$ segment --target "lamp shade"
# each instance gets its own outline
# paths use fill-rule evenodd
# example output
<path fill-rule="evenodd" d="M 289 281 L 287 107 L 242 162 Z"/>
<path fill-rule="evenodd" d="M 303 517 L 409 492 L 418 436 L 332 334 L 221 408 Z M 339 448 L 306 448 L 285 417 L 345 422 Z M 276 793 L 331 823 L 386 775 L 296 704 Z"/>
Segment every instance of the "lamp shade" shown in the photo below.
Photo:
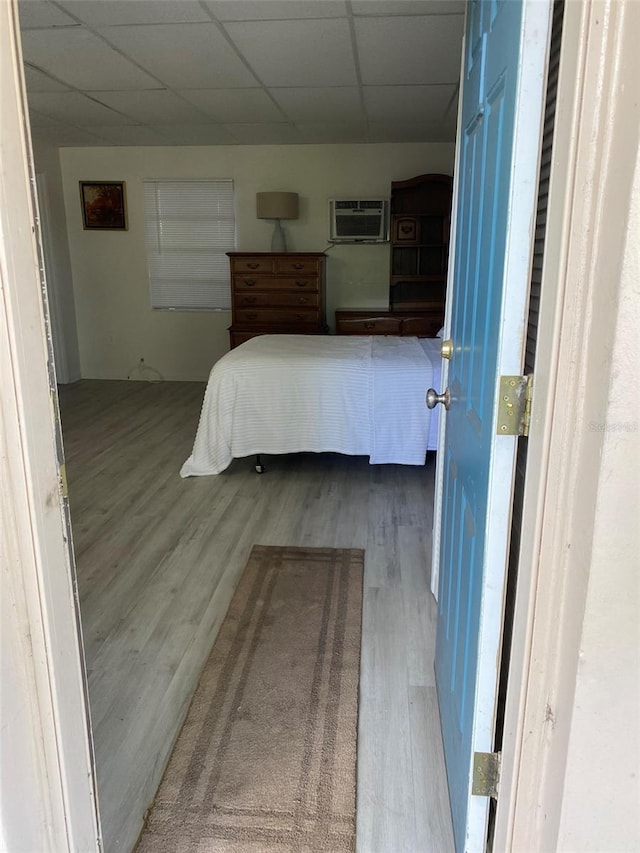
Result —
<path fill-rule="evenodd" d="M 262 192 L 256 194 L 256 214 L 257 218 L 268 219 L 298 219 L 298 194 L 289 192 Z"/>

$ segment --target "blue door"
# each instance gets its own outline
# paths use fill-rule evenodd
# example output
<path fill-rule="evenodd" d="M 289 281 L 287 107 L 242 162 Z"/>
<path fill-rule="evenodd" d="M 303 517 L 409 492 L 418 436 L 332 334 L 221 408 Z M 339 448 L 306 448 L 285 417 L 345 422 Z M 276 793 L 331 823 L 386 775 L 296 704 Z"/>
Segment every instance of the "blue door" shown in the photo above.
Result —
<path fill-rule="evenodd" d="M 496 695 L 516 437 L 500 433 L 497 421 L 499 376 L 521 374 L 525 326 L 550 19 L 550 0 L 479 0 L 468 5 L 462 80 L 462 103 L 458 134 L 454 243 L 448 312 L 452 354 L 446 373 L 451 403 L 444 417 L 444 440 L 442 450 L 443 485 L 440 497 L 440 544 L 436 675 L 456 847 L 457 851 L 484 851 L 489 798 L 472 794 L 471 782 L 474 753 L 492 751 Z"/>

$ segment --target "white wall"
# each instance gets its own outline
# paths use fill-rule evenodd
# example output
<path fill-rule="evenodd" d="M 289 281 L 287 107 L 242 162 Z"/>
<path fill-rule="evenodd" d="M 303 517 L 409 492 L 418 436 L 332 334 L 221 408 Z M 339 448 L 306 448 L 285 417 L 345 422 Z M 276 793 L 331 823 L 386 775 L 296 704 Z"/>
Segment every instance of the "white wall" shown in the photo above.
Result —
<path fill-rule="evenodd" d="M 391 182 L 430 172 L 452 173 L 454 144 L 423 144 L 239 146 L 144 148 L 67 148 L 60 151 L 82 374 L 83 378 L 127 378 L 142 358 L 168 380 L 205 380 L 213 362 L 228 350 L 229 312 L 205 313 L 154 311 L 149 307 L 147 270 L 143 227 L 142 182 L 143 178 L 232 178 L 235 184 L 238 251 L 269 251 L 273 224 L 255 218 L 255 193 L 267 190 L 296 191 L 300 197 L 300 218 L 285 224 L 291 251 L 324 251 L 328 244 L 327 199 L 338 196 L 389 196 Z M 332 326 L 336 307 L 387 307 L 389 279 L 389 248 L 388 244 L 331 247 L 327 258 L 327 320 Z M 130 224 L 127 232 L 83 231 L 78 186 L 80 180 L 125 180 Z"/>

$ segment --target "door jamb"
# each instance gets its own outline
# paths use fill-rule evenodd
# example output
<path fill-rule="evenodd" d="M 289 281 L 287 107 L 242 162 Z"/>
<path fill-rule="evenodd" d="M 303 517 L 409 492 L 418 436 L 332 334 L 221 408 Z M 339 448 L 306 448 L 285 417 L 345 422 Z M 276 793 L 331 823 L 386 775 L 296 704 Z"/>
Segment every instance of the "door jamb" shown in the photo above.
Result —
<path fill-rule="evenodd" d="M 556 849 L 562 811 L 562 798 L 582 626 L 589 575 L 591 539 L 584 531 L 591 530 L 598 482 L 598 451 L 603 435 L 588 429 L 594 404 L 595 363 L 611 357 L 615 317 L 613 304 L 607 312 L 606 300 L 615 300 L 621 260 L 620 245 L 613 245 L 604 216 L 622 232 L 629 212 L 629 177 L 621 163 L 633 164 L 637 145 L 633 124 L 635 88 L 629 77 L 623 87 L 618 79 L 622 51 L 631 56 L 633 27 L 628 25 L 634 0 L 598 0 L 565 4 L 553 162 L 551 174 L 531 431 L 529 442 L 513 638 L 506 703 L 501 782 L 497 805 L 494 850 L 541 851 Z M 600 311 L 604 281 L 611 290 Z"/>
<path fill-rule="evenodd" d="M 66 491 L 60 467 L 62 460 L 56 389 L 38 229 L 33 158 L 30 144 L 16 0 L 0 3 L 0 147 L 2 154 L 0 181 L 0 376 L 2 391 L 0 398 L 0 490 L 3 550 L 2 602 L 8 616 L 2 625 L 3 653 L 2 685 L 10 690 L 2 698 L 3 724 L 3 756 L 20 770 L 13 786 L 3 788 L 0 830 L 3 845 L 30 845 L 44 851 L 99 851 L 100 845 L 92 744 Z"/>

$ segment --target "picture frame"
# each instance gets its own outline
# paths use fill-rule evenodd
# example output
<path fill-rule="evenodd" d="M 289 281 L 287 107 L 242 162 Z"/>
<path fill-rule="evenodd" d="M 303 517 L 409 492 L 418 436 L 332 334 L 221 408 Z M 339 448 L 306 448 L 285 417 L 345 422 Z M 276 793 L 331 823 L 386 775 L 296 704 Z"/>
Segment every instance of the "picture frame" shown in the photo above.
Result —
<path fill-rule="evenodd" d="M 97 230 L 122 231 L 128 228 L 127 219 L 125 181 L 79 181 L 83 224 L 84 230 Z"/>

